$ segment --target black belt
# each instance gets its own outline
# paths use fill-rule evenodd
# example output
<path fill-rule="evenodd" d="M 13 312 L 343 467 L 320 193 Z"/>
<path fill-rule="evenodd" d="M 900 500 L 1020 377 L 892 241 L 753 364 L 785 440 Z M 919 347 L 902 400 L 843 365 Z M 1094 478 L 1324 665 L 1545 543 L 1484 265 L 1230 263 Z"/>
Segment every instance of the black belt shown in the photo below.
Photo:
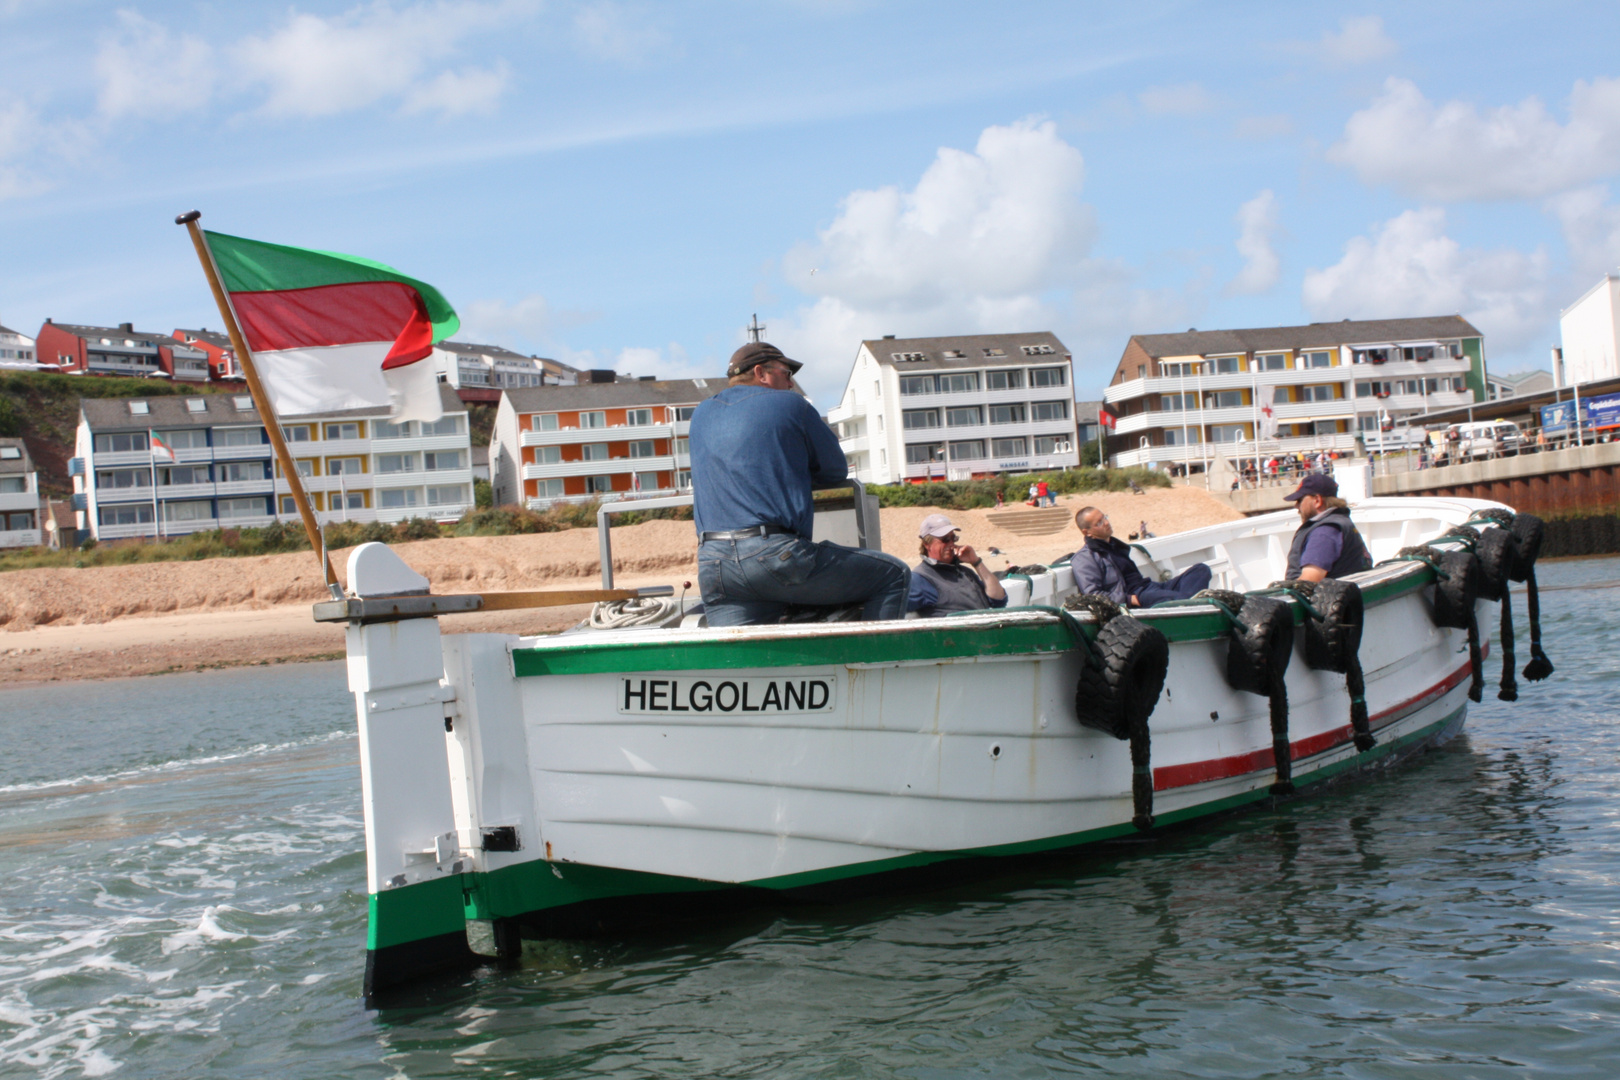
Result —
<path fill-rule="evenodd" d="M 778 524 L 766 524 L 737 530 L 703 532 L 700 537 L 701 542 L 718 541 L 728 541 L 787 533 L 791 534 L 794 531 Z"/>

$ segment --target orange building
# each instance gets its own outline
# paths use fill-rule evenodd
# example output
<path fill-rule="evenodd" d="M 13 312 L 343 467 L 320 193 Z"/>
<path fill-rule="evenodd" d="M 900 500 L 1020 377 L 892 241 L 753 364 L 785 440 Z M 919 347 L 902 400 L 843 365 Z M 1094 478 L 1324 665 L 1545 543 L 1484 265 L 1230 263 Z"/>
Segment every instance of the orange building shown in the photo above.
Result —
<path fill-rule="evenodd" d="M 697 404 L 727 387 L 725 377 L 679 380 L 622 380 L 566 386 L 542 386 L 504 390 L 498 407 L 490 451 L 491 477 L 496 505 L 518 503 L 539 509 L 555 501 L 612 500 L 640 495 L 673 494 L 690 489 L 690 457 L 687 442 L 690 417 Z"/>

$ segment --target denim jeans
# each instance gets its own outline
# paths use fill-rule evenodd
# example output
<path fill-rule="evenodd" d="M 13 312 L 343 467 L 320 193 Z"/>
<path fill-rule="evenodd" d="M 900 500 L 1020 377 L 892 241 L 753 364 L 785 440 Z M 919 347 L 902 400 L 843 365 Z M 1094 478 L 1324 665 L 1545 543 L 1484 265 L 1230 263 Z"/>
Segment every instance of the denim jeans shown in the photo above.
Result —
<path fill-rule="evenodd" d="M 1208 588 L 1213 573 L 1206 564 L 1198 563 L 1166 583 L 1151 583 L 1141 588 L 1137 594 L 1140 607 L 1147 608 L 1171 600 L 1189 599 L 1196 593 Z"/>
<path fill-rule="evenodd" d="M 790 605 L 834 606 L 864 603 L 864 620 L 895 619 L 904 617 L 910 580 L 910 569 L 897 558 L 880 552 L 809 541 L 786 533 L 735 540 L 701 542 L 699 550 L 699 583 L 709 626 L 751 625 L 777 622 Z"/>

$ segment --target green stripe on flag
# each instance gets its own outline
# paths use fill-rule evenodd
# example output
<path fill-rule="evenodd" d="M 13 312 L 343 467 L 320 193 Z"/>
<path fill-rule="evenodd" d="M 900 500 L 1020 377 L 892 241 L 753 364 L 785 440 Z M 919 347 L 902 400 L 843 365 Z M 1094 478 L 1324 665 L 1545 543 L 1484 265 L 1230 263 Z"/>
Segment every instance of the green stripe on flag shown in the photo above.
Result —
<path fill-rule="evenodd" d="M 356 256 L 268 243 L 208 231 L 204 232 L 228 293 L 280 291 L 372 282 L 398 282 L 414 288 L 422 298 L 433 327 L 433 340 L 439 341 L 455 333 L 461 325 L 451 305 L 435 287 L 402 274 L 385 264 Z"/>

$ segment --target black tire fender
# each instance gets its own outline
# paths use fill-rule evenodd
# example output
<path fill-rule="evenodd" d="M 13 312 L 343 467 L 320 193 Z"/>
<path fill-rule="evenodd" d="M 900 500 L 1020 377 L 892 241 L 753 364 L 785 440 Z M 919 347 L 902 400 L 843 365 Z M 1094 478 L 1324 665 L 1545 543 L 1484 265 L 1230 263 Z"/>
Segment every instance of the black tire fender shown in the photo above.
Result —
<path fill-rule="evenodd" d="M 1133 726 L 1144 725 L 1160 698 L 1168 671 L 1169 641 L 1161 631 L 1134 618 L 1119 616 L 1103 625 L 1092 645 L 1098 664 L 1088 659 L 1082 666 L 1076 694 L 1076 714 L 1081 724 L 1123 740 L 1131 737 Z"/>
<path fill-rule="evenodd" d="M 1305 622 L 1304 655 L 1307 666 L 1314 670 L 1324 670 L 1344 675 L 1357 660 L 1364 627 L 1364 603 L 1360 587 L 1353 582 L 1329 578 L 1316 583 L 1311 596 L 1311 604 L 1321 616 L 1320 621 L 1308 617 Z"/>
<path fill-rule="evenodd" d="M 1468 629 L 1475 624 L 1475 605 L 1481 593 L 1479 561 L 1473 553 L 1463 550 L 1444 551 L 1438 561 L 1439 574 L 1436 581 L 1433 611 L 1433 620 L 1436 626 L 1457 629 Z"/>
<path fill-rule="evenodd" d="M 1246 596 L 1236 616 L 1246 629 L 1241 630 L 1235 627 L 1231 630 L 1227 661 L 1227 681 L 1231 688 L 1264 696 L 1270 696 L 1274 678 L 1280 681 L 1291 659 L 1294 643 L 1294 621 L 1292 607 L 1284 601 L 1268 597 Z"/>
<path fill-rule="evenodd" d="M 1533 515 L 1522 513 L 1515 515 L 1509 528 L 1517 542 L 1516 554 L 1509 578 L 1514 582 L 1525 582 L 1530 575 L 1541 551 L 1545 532 L 1544 521 Z"/>
<path fill-rule="evenodd" d="M 1502 528 L 1487 528 L 1481 530 L 1475 543 L 1474 552 L 1479 564 L 1479 595 L 1487 600 L 1499 602 L 1506 596 L 1510 583 L 1510 577 L 1518 558 L 1518 541 L 1510 530 Z"/>

